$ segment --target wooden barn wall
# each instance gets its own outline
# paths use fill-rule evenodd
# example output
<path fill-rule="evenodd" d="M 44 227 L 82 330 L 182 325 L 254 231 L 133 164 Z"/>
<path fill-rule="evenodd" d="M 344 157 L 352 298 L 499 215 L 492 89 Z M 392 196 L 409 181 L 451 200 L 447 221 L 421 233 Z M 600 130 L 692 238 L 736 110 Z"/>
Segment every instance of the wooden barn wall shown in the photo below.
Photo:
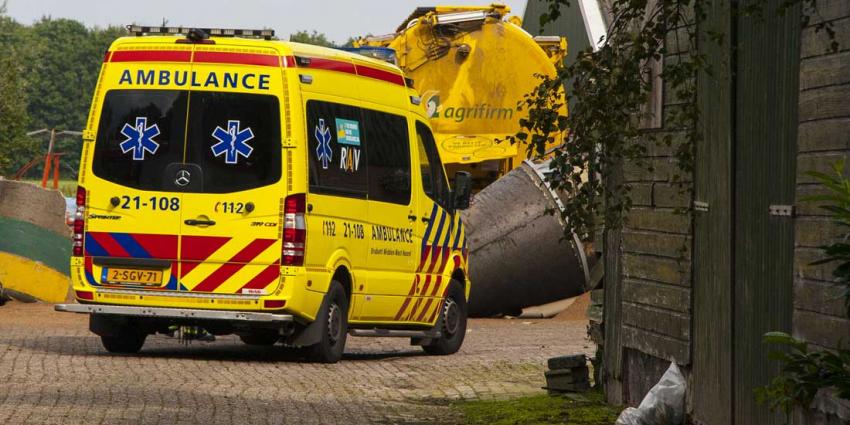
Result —
<path fill-rule="evenodd" d="M 674 142 L 672 146 L 648 144 L 648 155 L 643 160 L 652 167 L 652 172 L 637 164 L 624 164 L 624 178 L 631 188 L 633 207 L 628 215 L 622 232 L 621 287 L 621 345 L 629 350 L 624 351 L 624 401 L 631 404 L 638 403 L 648 390 L 657 382 L 671 359 L 687 369 L 691 362 L 691 338 L 692 256 L 691 252 L 692 222 L 689 215 L 676 210 L 687 209 L 691 203 L 690 183 L 680 185 L 674 182 L 674 176 L 686 174 L 679 170 L 674 154 L 678 145 L 685 137 L 685 131 L 669 128 L 666 117 L 683 103 L 672 91 L 662 86 L 656 87 L 661 93 L 661 127 L 645 131 L 657 134 L 659 141 L 666 135 L 672 135 Z M 688 44 L 687 30 L 683 27 L 667 36 L 666 44 L 669 52 L 663 59 L 665 64 L 674 63 L 687 54 Z"/>
<path fill-rule="evenodd" d="M 823 193 L 823 188 L 805 173 L 812 170 L 830 173 L 832 164 L 843 158 L 849 161 L 850 145 L 850 0 L 818 0 L 818 13 L 811 16 L 810 26 L 803 29 L 801 43 L 800 86 L 796 189 L 795 247 L 794 254 L 794 295 L 793 332 L 796 337 L 805 339 L 815 347 L 838 348 L 842 342 L 846 349 L 850 344 L 850 324 L 844 308 L 843 289 L 831 275 L 834 264 L 814 266 L 809 264 L 822 257 L 820 246 L 844 239 L 848 229 L 835 225 L 816 204 L 805 200 L 806 196 Z M 850 421 L 850 407 L 846 402 L 842 404 L 827 394 L 822 394 L 816 399 L 815 410 L 802 414 L 806 420 L 798 419 L 798 423 L 825 424 L 836 424 Z M 835 53 L 828 51 L 830 41 L 823 31 L 816 33 L 814 26 L 822 20 L 832 21 L 840 50 Z"/>

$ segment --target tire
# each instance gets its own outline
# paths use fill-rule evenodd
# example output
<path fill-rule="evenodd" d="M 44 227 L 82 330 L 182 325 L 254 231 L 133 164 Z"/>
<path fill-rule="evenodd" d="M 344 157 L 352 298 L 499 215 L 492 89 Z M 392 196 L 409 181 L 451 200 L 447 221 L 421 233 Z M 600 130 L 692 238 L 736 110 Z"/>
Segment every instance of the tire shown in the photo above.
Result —
<path fill-rule="evenodd" d="M 315 319 L 321 323 L 321 339 L 319 343 L 308 347 L 307 352 L 309 358 L 313 361 L 321 363 L 337 363 L 342 357 L 346 341 L 348 330 L 347 316 L 349 303 L 341 284 L 333 280 L 326 295 L 327 309 L 319 310 L 325 314 Z"/>
<path fill-rule="evenodd" d="M 272 330 L 270 331 L 255 331 L 250 333 L 238 335 L 242 341 L 242 342 L 248 345 L 259 346 L 273 346 L 280 338 L 276 331 Z"/>
<path fill-rule="evenodd" d="M 147 335 L 142 333 L 132 332 L 125 332 L 117 336 L 101 336 L 101 341 L 104 348 L 110 353 L 127 354 L 133 354 L 138 353 L 144 344 Z"/>
<path fill-rule="evenodd" d="M 455 280 L 452 280 L 445 299 L 444 299 L 441 312 L 437 324 L 442 336 L 431 343 L 423 346 L 424 351 L 432 355 L 447 355 L 456 353 L 461 347 L 465 337 L 467 322 L 468 309 L 464 291 L 462 285 Z"/>

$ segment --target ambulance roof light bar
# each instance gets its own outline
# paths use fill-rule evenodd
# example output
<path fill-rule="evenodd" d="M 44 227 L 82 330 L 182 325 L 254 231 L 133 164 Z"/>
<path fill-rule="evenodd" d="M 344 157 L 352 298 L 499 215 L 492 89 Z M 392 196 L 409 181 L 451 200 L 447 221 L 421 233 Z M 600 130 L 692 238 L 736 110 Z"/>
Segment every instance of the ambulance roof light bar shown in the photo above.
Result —
<path fill-rule="evenodd" d="M 264 29 L 260 30 L 252 29 L 235 29 L 213 28 L 194 28 L 184 27 L 127 25 L 126 27 L 129 33 L 136 36 L 155 35 L 187 35 L 194 30 L 202 31 L 210 36 L 219 37 L 233 37 L 238 36 L 263 38 L 268 40 L 274 38 L 276 32 L 272 29 Z"/>

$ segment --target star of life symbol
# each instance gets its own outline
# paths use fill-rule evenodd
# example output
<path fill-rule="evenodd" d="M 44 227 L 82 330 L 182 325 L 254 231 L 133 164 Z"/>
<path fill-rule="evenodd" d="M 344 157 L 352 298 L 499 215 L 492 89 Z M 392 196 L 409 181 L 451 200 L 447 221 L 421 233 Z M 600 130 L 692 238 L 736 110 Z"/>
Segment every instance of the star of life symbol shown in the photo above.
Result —
<path fill-rule="evenodd" d="M 131 151 L 133 160 L 144 160 L 146 151 L 153 155 L 158 150 L 159 144 L 153 139 L 160 134 L 157 124 L 147 127 L 147 117 L 135 117 L 135 126 L 125 123 L 120 133 L 128 138 L 125 141 L 121 142 L 119 146 L 125 154 Z"/>
<path fill-rule="evenodd" d="M 330 129 L 325 124 L 324 119 L 319 118 L 319 124 L 315 127 L 314 136 L 319 143 L 316 151 L 318 159 L 322 161 L 322 169 L 328 169 L 329 161 L 332 161 L 333 152 L 330 146 L 330 142 L 332 137 Z"/>
<path fill-rule="evenodd" d="M 227 120 L 227 130 L 217 126 L 211 135 L 220 142 L 210 147 L 215 157 L 225 154 L 225 162 L 228 164 L 237 164 L 239 155 L 248 158 L 254 149 L 249 145 L 245 143 L 255 137 L 250 127 L 244 129 L 240 129 L 240 120 Z"/>

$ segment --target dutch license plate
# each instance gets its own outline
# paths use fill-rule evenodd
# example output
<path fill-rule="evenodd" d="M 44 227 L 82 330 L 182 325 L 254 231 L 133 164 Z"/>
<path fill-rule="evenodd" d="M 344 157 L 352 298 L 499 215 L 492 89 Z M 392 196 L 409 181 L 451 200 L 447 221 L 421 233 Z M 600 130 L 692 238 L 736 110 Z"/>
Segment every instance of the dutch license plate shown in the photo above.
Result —
<path fill-rule="evenodd" d="M 163 275 L 163 271 L 159 270 L 125 269 L 127 268 L 105 268 L 103 274 L 105 278 L 104 280 L 110 283 L 133 284 L 137 284 L 153 286 L 158 286 L 162 284 Z"/>

